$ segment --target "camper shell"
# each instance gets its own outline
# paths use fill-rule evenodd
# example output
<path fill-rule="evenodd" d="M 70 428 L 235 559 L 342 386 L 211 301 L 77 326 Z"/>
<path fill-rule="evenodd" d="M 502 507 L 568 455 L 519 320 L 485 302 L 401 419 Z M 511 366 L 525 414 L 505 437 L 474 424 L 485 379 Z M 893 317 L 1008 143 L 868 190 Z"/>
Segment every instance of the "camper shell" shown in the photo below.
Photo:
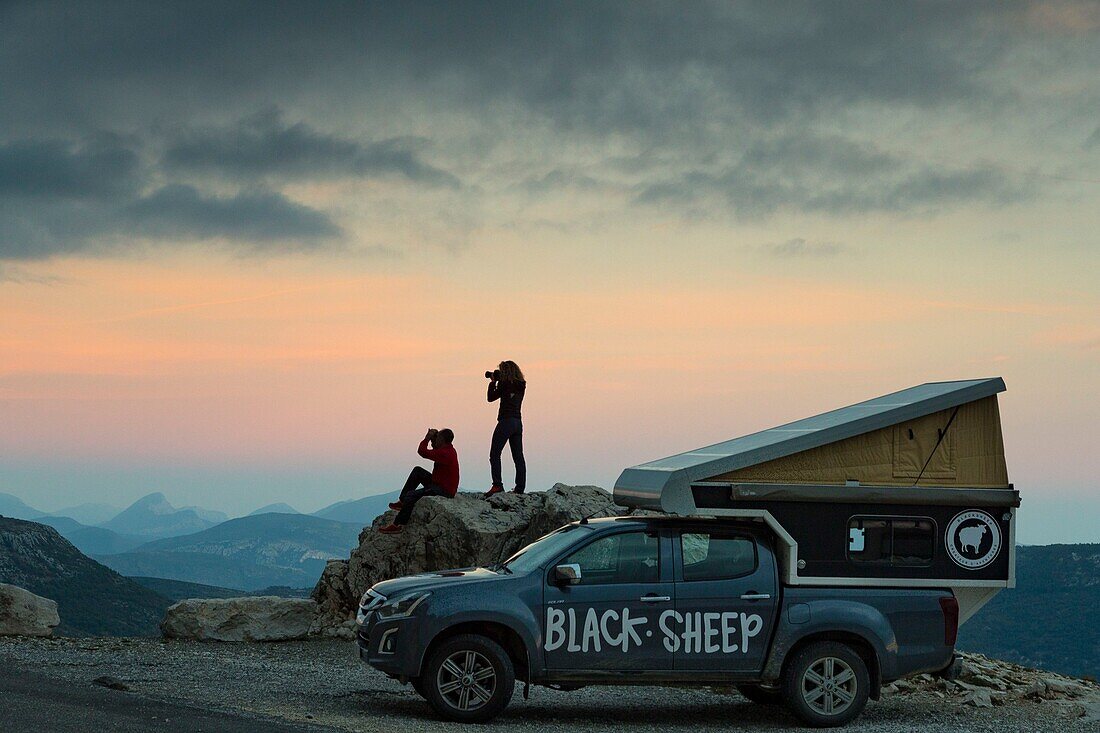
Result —
<path fill-rule="evenodd" d="M 923 384 L 784 425 L 625 469 L 613 487 L 617 504 L 684 516 L 756 519 L 776 533 L 781 582 L 790 586 L 874 586 L 952 589 L 960 605 L 960 622 L 966 620 L 1002 588 L 1015 586 L 1015 517 L 1021 498 L 1008 479 L 997 398 L 1006 388 L 1000 377 Z"/>

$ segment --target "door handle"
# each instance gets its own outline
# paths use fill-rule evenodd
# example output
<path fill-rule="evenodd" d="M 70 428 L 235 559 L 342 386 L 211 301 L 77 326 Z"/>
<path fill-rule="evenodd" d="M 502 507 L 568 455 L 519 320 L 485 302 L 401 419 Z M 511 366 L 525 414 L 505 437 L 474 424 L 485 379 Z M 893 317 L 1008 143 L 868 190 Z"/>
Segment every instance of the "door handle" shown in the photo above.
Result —
<path fill-rule="evenodd" d="M 767 600 L 771 598 L 771 595 L 766 593 L 757 593 L 751 592 L 740 595 L 741 600 Z"/>
<path fill-rule="evenodd" d="M 667 602 L 671 601 L 671 597 L 669 596 L 646 595 L 641 597 L 639 601 L 648 603 Z"/>

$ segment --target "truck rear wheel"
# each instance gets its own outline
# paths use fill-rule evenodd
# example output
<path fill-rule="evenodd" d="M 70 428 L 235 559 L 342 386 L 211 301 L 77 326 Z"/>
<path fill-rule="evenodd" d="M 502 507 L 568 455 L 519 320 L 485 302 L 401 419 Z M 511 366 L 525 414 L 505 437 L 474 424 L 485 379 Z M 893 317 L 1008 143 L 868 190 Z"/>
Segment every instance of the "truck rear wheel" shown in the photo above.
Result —
<path fill-rule="evenodd" d="M 778 705 L 783 703 L 785 699 L 781 688 L 766 687 L 756 684 L 739 684 L 735 687 L 742 696 L 755 703 L 765 705 Z"/>
<path fill-rule="evenodd" d="M 514 688 L 514 670 L 511 660 L 503 648 L 493 640 L 476 634 L 464 634 L 444 641 L 433 653 L 427 662 L 419 682 L 425 697 L 434 710 L 445 718 L 459 722 L 484 722 L 496 716 L 506 707 L 512 696 Z"/>
<path fill-rule="evenodd" d="M 840 642 L 824 641 L 811 644 L 799 652 L 786 666 L 783 683 L 783 693 L 793 712 L 806 724 L 813 727 L 831 727 L 843 725 L 855 718 L 865 707 L 869 694 L 869 674 L 863 659 L 849 646 Z"/>

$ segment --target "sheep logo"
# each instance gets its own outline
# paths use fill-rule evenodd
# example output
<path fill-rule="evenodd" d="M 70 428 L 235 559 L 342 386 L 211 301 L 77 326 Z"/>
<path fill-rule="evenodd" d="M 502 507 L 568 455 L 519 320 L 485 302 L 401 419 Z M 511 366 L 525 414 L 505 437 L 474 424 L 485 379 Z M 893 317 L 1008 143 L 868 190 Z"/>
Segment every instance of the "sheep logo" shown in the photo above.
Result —
<path fill-rule="evenodd" d="M 987 513 L 979 510 L 962 511 L 952 519 L 947 528 L 945 535 L 945 544 L 949 555 L 956 564 L 967 570 L 975 570 L 985 567 L 994 561 L 999 553 L 1001 545 L 1001 531 L 998 522 Z"/>
<path fill-rule="evenodd" d="M 961 528 L 959 531 L 959 537 L 962 551 L 965 553 L 972 553 L 977 555 L 982 538 L 989 529 L 984 525 L 978 525 Z"/>

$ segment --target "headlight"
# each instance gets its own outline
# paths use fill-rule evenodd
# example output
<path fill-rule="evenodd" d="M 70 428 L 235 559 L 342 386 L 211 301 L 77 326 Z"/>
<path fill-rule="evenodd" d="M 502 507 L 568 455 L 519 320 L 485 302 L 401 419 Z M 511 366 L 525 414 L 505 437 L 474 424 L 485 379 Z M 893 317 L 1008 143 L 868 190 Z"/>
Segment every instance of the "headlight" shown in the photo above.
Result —
<path fill-rule="evenodd" d="M 380 620 L 409 617 L 431 593 L 426 591 L 417 591 L 410 593 L 396 596 L 376 609 L 377 616 Z"/>

